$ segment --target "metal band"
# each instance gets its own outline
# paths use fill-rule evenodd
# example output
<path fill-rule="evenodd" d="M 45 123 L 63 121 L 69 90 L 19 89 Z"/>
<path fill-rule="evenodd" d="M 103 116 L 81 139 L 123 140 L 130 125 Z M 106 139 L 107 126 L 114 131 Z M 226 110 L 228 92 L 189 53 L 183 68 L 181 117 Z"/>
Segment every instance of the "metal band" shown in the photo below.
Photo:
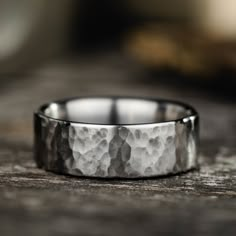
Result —
<path fill-rule="evenodd" d="M 124 178 L 149 177 L 177 173 L 189 170 L 197 166 L 197 156 L 199 132 L 199 120 L 197 112 L 190 106 L 178 102 L 155 99 L 99 97 L 85 98 L 78 98 L 63 100 L 44 105 L 34 114 L 35 138 L 35 159 L 39 167 L 58 173 L 92 177 L 119 177 Z"/>

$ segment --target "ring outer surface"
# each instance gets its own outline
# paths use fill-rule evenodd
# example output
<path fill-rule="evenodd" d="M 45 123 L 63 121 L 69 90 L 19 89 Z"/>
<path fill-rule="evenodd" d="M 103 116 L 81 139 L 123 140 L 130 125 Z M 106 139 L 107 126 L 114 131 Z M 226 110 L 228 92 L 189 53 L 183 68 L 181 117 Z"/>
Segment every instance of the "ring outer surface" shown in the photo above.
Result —
<path fill-rule="evenodd" d="M 46 104 L 40 107 L 34 114 L 34 157 L 38 167 L 50 171 L 61 174 L 67 174 L 76 176 L 110 178 L 138 178 L 153 177 L 184 172 L 196 168 L 198 164 L 197 158 L 198 154 L 199 136 L 199 117 L 195 109 L 186 104 L 174 101 L 158 99 L 153 99 L 154 101 L 168 104 L 168 103 L 180 105 L 192 111 L 191 115 L 176 120 L 157 123 L 118 125 L 90 124 L 57 119 L 46 116 L 41 110 L 51 104 Z M 66 99 L 58 102 L 65 102 L 71 99 Z"/>

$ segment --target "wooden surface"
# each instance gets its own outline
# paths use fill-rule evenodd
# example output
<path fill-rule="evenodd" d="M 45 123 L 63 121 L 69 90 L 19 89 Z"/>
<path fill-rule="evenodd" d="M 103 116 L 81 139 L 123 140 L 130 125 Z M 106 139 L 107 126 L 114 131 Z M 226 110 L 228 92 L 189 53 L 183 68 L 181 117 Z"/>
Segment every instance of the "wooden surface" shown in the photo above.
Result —
<path fill-rule="evenodd" d="M 183 86 L 176 88 L 173 84 L 160 83 L 155 79 L 148 77 L 141 69 L 137 69 L 133 64 L 119 55 L 107 55 L 102 57 L 79 60 L 73 59 L 56 62 L 30 73 L 12 78 L 2 75 L 0 81 L 2 85 L 0 89 L 0 229 L 0 235 L 101 235 L 158 235 L 162 234 L 175 235 L 236 235 L 236 116 L 235 103 L 223 99 L 218 96 L 198 88 L 193 89 Z M 87 179 L 56 175 L 36 168 L 32 156 L 32 112 L 39 105 L 50 100 L 64 97 L 80 95 L 96 95 L 99 94 L 153 96 L 182 100 L 191 104 L 200 112 L 201 120 L 201 140 L 200 169 L 181 175 L 141 180 L 111 180 Z"/>

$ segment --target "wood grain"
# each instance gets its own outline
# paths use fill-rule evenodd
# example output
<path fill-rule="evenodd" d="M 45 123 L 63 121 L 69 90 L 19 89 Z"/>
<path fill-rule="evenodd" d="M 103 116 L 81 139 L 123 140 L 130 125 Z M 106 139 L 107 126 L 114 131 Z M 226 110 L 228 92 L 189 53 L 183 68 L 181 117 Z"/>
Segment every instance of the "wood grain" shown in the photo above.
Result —
<path fill-rule="evenodd" d="M 119 55 L 108 55 L 101 57 L 84 60 L 73 59 L 55 63 L 5 83 L 1 86 L 0 105 L 1 114 L 0 121 L 0 235 L 138 235 L 156 235 L 160 234 L 177 235 L 235 235 L 236 231 L 236 135 L 236 117 L 235 104 L 210 94 L 206 91 L 182 87 L 178 88 L 170 84 L 163 84 L 151 79 L 142 71 L 138 71 L 133 64 Z M 105 94 L 149 96 L 155 96 L 186 101 L 194 106 L 199 110 L 201 118 L 201 140 L 200 169 L 180 175 L 159 178 L 132 180 L 109 180 L 78 178 L 53 174 L 36 168 L 32 155 L 32 112 L 40 104 L 49 100 L 76 95 L 93 95 L 96 94 Z"/>

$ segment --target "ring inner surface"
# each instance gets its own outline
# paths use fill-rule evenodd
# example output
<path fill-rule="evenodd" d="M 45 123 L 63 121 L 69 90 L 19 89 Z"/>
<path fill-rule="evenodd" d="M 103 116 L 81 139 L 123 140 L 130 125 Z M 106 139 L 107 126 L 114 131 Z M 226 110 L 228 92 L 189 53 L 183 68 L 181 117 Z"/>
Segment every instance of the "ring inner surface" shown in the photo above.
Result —
<path fill-rule="evenodd" d="M 176 120 L 192 115 L 193 111 L 190 109 L 178 104 L 161 101 L 160 102 L 153 100 L 126 98 L 80 98 L 58 103 L 52 103 L 42 109 L 42 112 L 47 116 L 51 118 L 56 119 L 65 120 L 73 122 L 78 122 L 96 124 L 115 125 L 128 124 L 138 124 L 157 123 Z"/>

